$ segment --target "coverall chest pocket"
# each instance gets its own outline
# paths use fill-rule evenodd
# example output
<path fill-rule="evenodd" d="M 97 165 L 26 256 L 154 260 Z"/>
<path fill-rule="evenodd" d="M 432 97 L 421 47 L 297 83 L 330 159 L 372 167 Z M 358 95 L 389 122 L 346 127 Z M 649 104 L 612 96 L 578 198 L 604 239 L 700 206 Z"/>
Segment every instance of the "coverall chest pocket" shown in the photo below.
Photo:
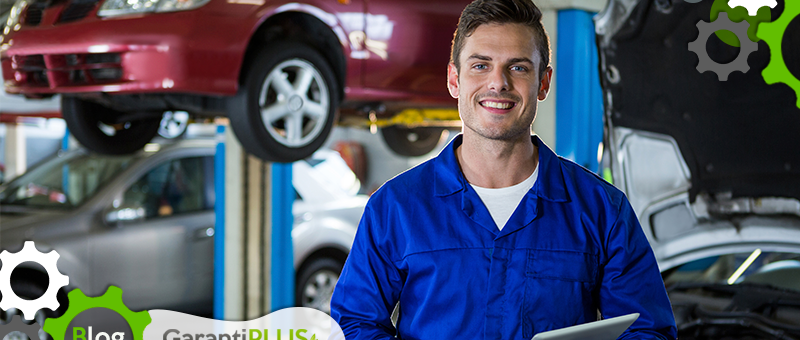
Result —
<path fill-rule="evenodd" d="M 522 308 L 523 338 L 530 339 L 537 333 L 570 326 L 596 320 L 596 304 L 594 300 L 593 293 L 598 274 L 598 257 L 593 254 L 575 251 L 547 250 L 529 250 L 526 269 L 524 300 Z"/>

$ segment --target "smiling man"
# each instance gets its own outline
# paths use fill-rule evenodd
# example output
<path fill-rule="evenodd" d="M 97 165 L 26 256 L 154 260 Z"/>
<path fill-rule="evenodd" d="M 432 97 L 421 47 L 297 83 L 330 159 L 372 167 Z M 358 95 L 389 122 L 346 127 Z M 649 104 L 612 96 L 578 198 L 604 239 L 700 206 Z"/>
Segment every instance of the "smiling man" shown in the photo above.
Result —
<path fill-rule="evenodd" d="M 640 312 L 640 318 L 622 335 L 621 339 L 676 339 L 674 318 L 654 256 L 625 194 L 587 170 L 554 154 L 531 130 L 539 101 L 547 98 L 553 70 L 549 66 L 549 41 L 541 23 L 541 11 L 529 0 L 476 0 L 464 9 L 453 42 L 451 62 L 448 67 L 448 87 L 452 96 L 457 99 L 464 130 L 436 157 L 392 179 L 373 195 L 365 210 L 356 238 L 331 301 L 332 315 L 342 327 L 348 340 L 401 338 L 408 339 L 530 339 L 534 334 L 596 320 L 599 313 L 605 318 Z M 391 322 L 390 316 L 397 302 L 401 306 L 396 329 Z"/>

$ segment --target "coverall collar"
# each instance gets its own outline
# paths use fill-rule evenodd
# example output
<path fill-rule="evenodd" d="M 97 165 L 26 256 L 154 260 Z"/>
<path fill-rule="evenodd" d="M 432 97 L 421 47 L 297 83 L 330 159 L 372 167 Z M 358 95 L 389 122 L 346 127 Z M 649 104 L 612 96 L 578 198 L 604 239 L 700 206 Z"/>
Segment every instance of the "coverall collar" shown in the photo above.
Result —
<path fill-rule="evenodd" d="M 538 147 L 539 161 L 538 167 L 539 171 L 538 177 L 531 191 L 534 196 L 555 202 L 565 202 L 569 200 L 559 158 L 538 136 L 532 134 L 531 138 L 534 145 Z M 456 157 L 455 150 L 463 141 L 463 135 L 459 134 L 442 151 L 435 160 L 434 188 L 436 196 L 447 196 L 464 190 L 469 185 L 461 171 Z"/>

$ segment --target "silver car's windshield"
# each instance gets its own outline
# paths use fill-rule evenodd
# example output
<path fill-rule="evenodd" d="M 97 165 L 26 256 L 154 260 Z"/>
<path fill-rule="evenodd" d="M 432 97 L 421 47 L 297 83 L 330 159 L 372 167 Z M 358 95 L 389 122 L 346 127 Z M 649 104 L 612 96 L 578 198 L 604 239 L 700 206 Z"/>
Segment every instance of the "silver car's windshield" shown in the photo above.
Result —
<path fill-rule="evenodd" d="M 751 283 L 766 284 L 786 289 L 800 290 L 800 254 L 779 252 L 762 252 L 759 248 L 750 253 L 744 253 L 728 254 L 701 259 L 687 263 L 667 272 L 664 278 L 667 286 L 679 283 L 706 283 L 729 284 Z"/>
<path fill-rule="evenodd" d="M 78 152 L 49 160 L 8 183 L 0 193 L 0 205 L 20 205 L 45 208 L 70 208 L 79 206 L 90 198 L 101 188 L 118 174 L 127 168 L 142 156 L 135 155 L 113 156 L 89 154 Z"/>

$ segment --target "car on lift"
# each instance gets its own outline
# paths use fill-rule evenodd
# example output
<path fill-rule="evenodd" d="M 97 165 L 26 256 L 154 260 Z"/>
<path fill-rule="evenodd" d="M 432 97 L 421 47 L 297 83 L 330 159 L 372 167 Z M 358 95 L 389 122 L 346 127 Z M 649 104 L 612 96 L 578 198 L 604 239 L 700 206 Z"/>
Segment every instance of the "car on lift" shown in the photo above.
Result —
<path fill-rule="evenodd" d="M 359 0 L 320 1 L 196 0 L 16 0 L 0 37 L 0 55 L 5 91 L 38 99 L 61 93 L 62 113 L 72 134 L 87 148 L 103 154 L 126 154 L 141 149 L 155 135 L 164 112 L 184 111 L 197 118 L 228 117 L 236 135 L 247 151 L 265 160 L 287 162 L 306 158 L 323 144 L 335 122 L 381 129 L 388 146 L 401 155 L 418 156 L 435 149 L 444 127 L 459 123 L 454 101 L 448 94 L 443 80 L 453 32 L 466 1 L 446 0 L 373 1 Z"/>
<path fill-rule="evenodd" d="M 727 1 L 613 0 L 595 18 L 601 82 L 605 101 L 605 146 L 614 184 L 625 191 L 655 252 L 673 307 L 680 339 L 800 339 L 800 157 L 800 81 L 800 49 L 800 4 L 792 0 L 778 0 L 775 8 L 761 8 L 756 18 L 749 18 L 745 7 L 730 8 Z M 754 26 L 759 20 L 757 37 L 763 39 L 765 32 L 779 32 L 777 39 L 752 42 L 744 17 Z M 782 67 L 791 71 L 776 81 L 795 85 L 776 84 L 768 70 Z"/>
<path fill-rule="evenodd" d="M 216 141 L 212 139 L 184 139 L 176 142 L 148 145 L 141 151 L 128 155 L 103 155 L 80 149 L 66 152 L 45 162 L 0 187 L 1 249 L 18 252 L 26 240 L 34 240 L 40 251 L 57 250 L 59 254 L 58 269 L 71 279 L 65 290 L 79 288 L 91 297 L 101 295 L 110 284 L 124 289 L 126 305 L 135 310 L 161 308 L 208 316 L 212 313 L 215 219 L 214 156 Z M 309 158 L 293 164 L 293 183 L 297 195 L 293 206 L 294 226 L 292 231 L 296 277 L 296 303 L 300 306 L 329 310 L 329 299 L 350 247 L 367 198 L 358 194 L 359 182 L 336 151 L 321 149 Z M 48 275 L 34 263 L 26 262 L 15 268 L 11 283 L 15 292 L 24 298 L 36 298 L 45 292 Z M 66 303 L 57 311 L 42 311 L 36 318 L 51 317 L 63 313 Z"/>
<path fill-rule="evenodd" d="M 13 121 L 13 116 L 18 115 L 42 117 L 51 118 L 60 116 L 60 107 L 60 96 L 54 96 L 46 100 L 29 100 L 21 96 L 8 94 L 4 91 L 0 91 L 0 122 L 8 122 Z M 0 0 L 0 34 L 4 29 L 5 25 L 11 9 L 14 3 L 14 0 Z M 2 73 L 0 71 L 0 83 L 5 83 Z"/>

